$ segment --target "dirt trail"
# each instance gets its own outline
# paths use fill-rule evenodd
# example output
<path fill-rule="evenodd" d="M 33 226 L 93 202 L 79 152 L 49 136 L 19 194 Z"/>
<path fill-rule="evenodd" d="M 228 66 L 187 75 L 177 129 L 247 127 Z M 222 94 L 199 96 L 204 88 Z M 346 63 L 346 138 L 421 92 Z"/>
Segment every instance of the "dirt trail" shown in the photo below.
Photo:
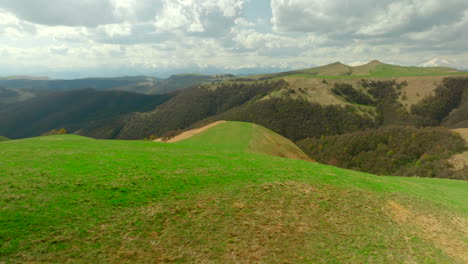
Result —
<path fill-rule="evenodd" d="M 189 138 L 195 135 L 205 131 L 209 129 L 222 123 L 224 123 L 227 121 L 216 121 L 218 122 L 214 122 L 207 125 L 199 128 L 186 131 L 168 140 L 164 140 L 161 138 L 154 140 L 157 142 L 162 142 L 173 143 L 181 141 Z"/>

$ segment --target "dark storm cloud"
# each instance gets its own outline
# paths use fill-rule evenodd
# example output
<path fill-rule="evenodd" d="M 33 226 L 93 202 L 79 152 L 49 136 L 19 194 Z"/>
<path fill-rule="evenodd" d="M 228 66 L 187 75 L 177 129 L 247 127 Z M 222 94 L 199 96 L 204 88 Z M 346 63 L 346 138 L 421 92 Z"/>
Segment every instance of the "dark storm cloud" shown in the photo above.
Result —
<path fill-rule="evenodd" d="M 311 1 L 305 0 L 272 0 L 273 17 L 272 21 L 277 30 L 285 32 L 313 32 L 334 35 L 348 34 L 356 36 L 365 35 L 375 36 L 382 35 L 394 35 L 427 30 L 435 26 L 454 23 L 462 19 L 468 7 L 468 1 L 464 0 L 377 0 L 315 0 Z"/>

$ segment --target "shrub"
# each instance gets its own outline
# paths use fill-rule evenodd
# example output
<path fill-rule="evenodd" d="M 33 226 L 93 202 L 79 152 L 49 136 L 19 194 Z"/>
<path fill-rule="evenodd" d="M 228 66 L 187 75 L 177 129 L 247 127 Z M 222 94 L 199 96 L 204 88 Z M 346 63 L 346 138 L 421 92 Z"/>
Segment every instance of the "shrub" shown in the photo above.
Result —
<path fill-rule="evenodd" d="M 354 103 L 364 105 L 373 105 L 375 102 L 369 95 L 362 91 L 355 89 L 351 84 L 341 83 L 335 83 L 333 88 L 332 89 L 333 93 L 342 97 L 348 101 L 352 103 Z"/>
<path fill-rule="evenodd" d="M 63 128 L 62 128 L 58 130 L 57 129 L 53 129 L 47 132 L 42 134 L 42 136 L 59 135 L 67 134 L 67 130 Z"/>
<path fill-rule="evenodd" d="M 453 155 L 465 150 L 465 142 L 460 136 L 444 128 L 421 128 L 400 127 L 388 129 L 375 129 L 340 135 L 302 140 L 297 144 L 311 157 L 320 162 L 341 167 L 382 175 L 389 175 L 435 177 L 454 178 L 458 176 L 450 170 L 450 165 L 446 160 Z"/>
<path fill-rule="evenodd" d="M 435 90 L 433 95 L 426 97 L 419 103 L 411 107 L 411 113 L 416 117 L 416 125 L 421 126 L 436 126 L 440 125 L 443 119 L 448 116 L 450 112 L 459 106 L 463 97 L 463 93 L 468 90 L 468 78 L 446 78 Z"/>

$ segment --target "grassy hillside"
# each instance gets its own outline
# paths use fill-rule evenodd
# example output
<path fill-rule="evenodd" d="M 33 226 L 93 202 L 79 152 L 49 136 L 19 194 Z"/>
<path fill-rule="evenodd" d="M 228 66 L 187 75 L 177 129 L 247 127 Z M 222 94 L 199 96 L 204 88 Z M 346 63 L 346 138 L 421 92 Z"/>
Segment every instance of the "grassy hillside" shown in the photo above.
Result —
<path fill-rule="evenodd" d="M 382 177 L 301 161 L 242 152 L 247 145 L 245 134 L 236 134 L 236 126 L 222 129 L 229 134 L 222 141 L 220 133 L 211 144 L 230 146 L 219 151 L 209 146 L 204 138 L 193 137 L 191 142 L 172 144 L 143 141 L 104 141 L 69 135 L 42 137 L 1 143 L 0 151 L 0 260 L 9 263 L 160 263 L 199 263 L 203 262 L 226 263 L 284 263 L 466 263 L 468 204 L 466 200 L 468 183 L 441 179 Z M 240 132 L 246 126 L 238 123 Z"/>
<path fill-rule="evenodd" d="M 177 143 L 186 146 L 201 146 L 218 152 L 222 150 L 255 153 L 301 160 L 312 161 L 306 154 L 291 141 L 276 133 L 264 127 L 255 124 L 243 122 L 223 122 L 201 133 L 196 134 L 189 138 Z M 234 140 L 225 140 L 229 138 Z"/>
<path fill-rule="evenodd" d="M 408 82 L 402 77 L 396 80 L 391 78 L 381 78 L 361 79 L 352 81 L 296 78 L 284 76 L 284 80 L 271 81 L 232 81 L 214 84 L 201 85 L 181 91 L 172 99 L 152 111 L 131 116 L 119 123 L 119 129 L 114 138 L 127 139 L 140 139 L 155 136 L 159 137 L 169 134 L 176 134 L 182 130 L 198 127 L 219 120 L 243 121 L 255 123 L 266 127 L 296 142 L 308 138 L 317 138 L 355 132 L 368 129 L 411 126 L 418 127 L 446 125 L 449 121 L 463 127 L 463 122 L 466 118 L 464 96 L 468 94 L 468 78 L 413 77 Z M 425 153 L 415 152 L 410 148 L 396 151 L 403 153 L 411 153 L 411 159 L 391 160 L 392 168 L 384 170 L 369 170 L 369 164 L 347 165 L 342 166 L 380 174 L 413 175 L 435 177 L 456 177 L 447 175 L 448 165 L 445 160 L 445 155 L 431 156 L 431 164 L 445 164 L 434 169 L 423 168 L 413 169 L 414 165 Z M 80 131 L 82 135 L 97 135 L 102 128 L 98 126 L 98 130 Z M 360 163 L 370 163 L 374 165 L 382 161 L 374 162 L 377 156 Z M 348 159 L 358 159 L 359 152 L 354 152 Z M 327 157 L 323 162 L 330 164 L 331 158 Z M 445 154 L 454 154 L 452 150 Z M 381 152 L 379 157 L 387 154 Z M 434 83 L 435 78 L 439 81 Z"/>
<path fill-rule="evenodd" d="M 11 140 L 10 139 L 6 137 L 2 136 L 0 136 L 0 142 L 7 141 Z"/>
<path fill-rule="evenodd" d="M 280 78 L 285 76 L 294 77 L 326 78 L 327 79 L 345 79 L 349 78 L 390 77 L 415 76 L 447 76 L 468 75 L 468 73 L 445 67 L 424 67 L 404 66 L 400 66 L 383 63 L 375 60 L 366 64 L 358 66 L 349 66 L 338 62 L 318 67 L 307 69 L 275 74 L 250 76 L 250 78 L 260 79 L 271 78 Z"/>

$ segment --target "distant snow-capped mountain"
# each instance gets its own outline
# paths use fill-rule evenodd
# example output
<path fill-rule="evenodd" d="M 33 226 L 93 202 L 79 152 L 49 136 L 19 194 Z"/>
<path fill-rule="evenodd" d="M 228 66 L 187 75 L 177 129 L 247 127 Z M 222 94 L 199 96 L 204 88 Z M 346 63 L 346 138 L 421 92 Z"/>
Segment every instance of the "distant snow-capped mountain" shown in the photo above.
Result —
<path fill-rule="evenodd" d="M 440 66 L 444 67 L 457 68 L 455 62 L 451 61 L 452 60 L 438 58 L 434 58 L 418 65 L 420 67 L 435 67 Z"/>

